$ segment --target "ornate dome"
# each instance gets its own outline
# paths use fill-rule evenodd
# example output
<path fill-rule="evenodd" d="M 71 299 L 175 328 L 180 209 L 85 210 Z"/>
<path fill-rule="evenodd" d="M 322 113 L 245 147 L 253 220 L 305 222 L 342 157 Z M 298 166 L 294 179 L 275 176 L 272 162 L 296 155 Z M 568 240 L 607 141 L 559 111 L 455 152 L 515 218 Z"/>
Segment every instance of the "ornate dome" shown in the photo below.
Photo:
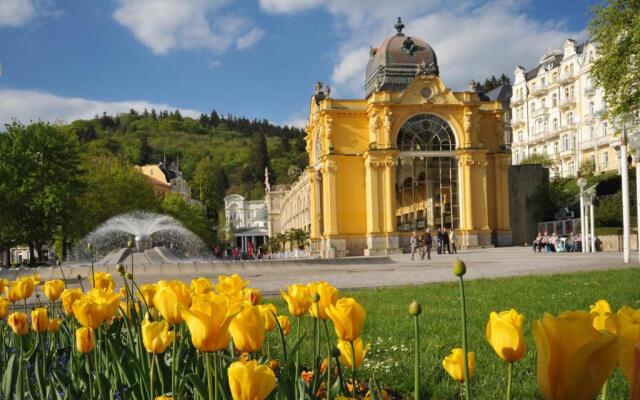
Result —
<path fill-rule="evenodd" d="M 403 90 L 412 82 L 416 75 L 422 74 L 439 75 L 436 54 L 429 44 L 418 38 L 406 36 L 401 32 L 404 27 L 399 17 L 395 26 L 397 31 L 396 35 L 386 38 L 378 48 L 372 48 L 370 52 L 370 59 L 367 66 L 365 82 L 365 93 L 367 98 L 373 91 L 388 90 Z"/>

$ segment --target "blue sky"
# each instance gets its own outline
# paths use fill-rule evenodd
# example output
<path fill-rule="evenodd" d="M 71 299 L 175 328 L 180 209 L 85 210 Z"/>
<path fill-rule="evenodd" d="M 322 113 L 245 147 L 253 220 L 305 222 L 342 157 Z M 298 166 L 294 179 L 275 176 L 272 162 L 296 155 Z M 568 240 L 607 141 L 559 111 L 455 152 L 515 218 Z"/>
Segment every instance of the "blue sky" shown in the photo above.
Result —
<path fill-rule="evenodd" d="M 511 75 L 517 64 L 532 68 L 546 49 L 561 47 L 565 37 L 584 39 L 589 18 L 588 8 L 597 1 L 584 0 L 550 1 L 495 0 L 491 1 L 459 0 L 188 0 L 0 0 L 0 124 L 15 118 L 25 121 L 39 119 L 68 121 L 106 111 L 113 113 L 134 108 L 179 108 L 189 115 L 215 110 L 286 124 L 303 125 L 315 81 L 321 80 L 330 85 L 333 97 L 361 97 L 368 49 L 394 32 L 393 25 L 397 16 L 403 16 L 406 34 L 420 37 L 430 43 L 437 53 L 442 77 L 452 89 L 465 89 L 467 81 L 505 72 Z"/>

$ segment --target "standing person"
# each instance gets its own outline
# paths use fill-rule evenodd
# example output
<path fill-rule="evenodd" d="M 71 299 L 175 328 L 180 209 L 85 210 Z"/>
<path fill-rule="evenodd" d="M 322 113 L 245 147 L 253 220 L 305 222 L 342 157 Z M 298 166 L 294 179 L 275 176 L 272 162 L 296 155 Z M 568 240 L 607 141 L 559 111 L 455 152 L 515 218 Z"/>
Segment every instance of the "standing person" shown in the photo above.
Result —
<path fill-rule="evenodd" d="M 431 260 L 430 254 L 431 252 L 433 239 L 429 229 L 428 227 L 425 231 L 424 238 L 423 237 L 425 249 L 421 256 L 421 259 L 424 259 L 425 252 L 427 257 L 427 259 Z"/>
<path fill-rule="evenodd" d="M 443 252 L 444 254 L 445 252 L 445 248 L 447 254 L 451 254 L 451 250 L 449 238 L 449 231 L 447 227 L 445 227 L 442 232 Z"/>
<path fill-rule="evenodd" d="M 417 234 L 414 230 L 410 239 L 411 255 L 411 260 L 414 261 L 414 257 L 418 246 L 418 241 Z"/>
<path fill-rule="evenodd" d="M 437 254 L 442 254 L 442 240 L 441 229 L 442 228 L 438 227 L 436 233 L 436 240 L 437 250 Z"/>
<path fill-rule="evenodd" d="M 455 236 L 454 231 L 455 230 L 451 229 L 449 231 L 449 241 L 451 245 L 451 249 L 453 250 L 453 254 L 457 254 L 457 250 L 455 242 Z"/>

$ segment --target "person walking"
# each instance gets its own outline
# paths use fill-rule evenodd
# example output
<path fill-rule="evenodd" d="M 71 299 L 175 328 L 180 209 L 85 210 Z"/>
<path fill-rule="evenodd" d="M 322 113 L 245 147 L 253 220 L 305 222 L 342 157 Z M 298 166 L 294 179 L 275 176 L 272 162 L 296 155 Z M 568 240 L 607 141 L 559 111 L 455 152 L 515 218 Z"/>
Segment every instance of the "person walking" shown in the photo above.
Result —
<path fill-rule="evenodd" d="M 457 250 L 455 242 L 455 236 L 454 231 L 455 230 L 451 229 L 449 231 L 449 240 L 451 247 L 452 251 L 453 249 L 453 254 L 457 254 Z"/>
<path fill-rule="evenodd" d="M 445 253 L 445 249 L 447 254 L 451 254 L 451 250 L 449 238 L 448 227 L 444 227 L 442 233 L 443 250 L 443 254 Z"/>
<path fill-rule="evenodd" d="M 436 240 L 437 254 L 442 254 L 442 240 L 441 229 L 439 226 L 436 231 L 435 238 Z"/>
<path fill-rule="evenodd" d="M 411 260 L 414 261 L 415 254 L 418 247 L 418 241 L 417 234 L 414 230 L 410 239 L 411 255 Z"/>
<path fill-rule="evenodd" d="M 421 259 L 424 259 L 425 252 L 429 261 L 431 259 L 430 254 L 431 252 L 433 239 L 429 229 L 428 227 L 425 231 L 424 237 L 423 238 L 425 251 L 421 254 Z"/>

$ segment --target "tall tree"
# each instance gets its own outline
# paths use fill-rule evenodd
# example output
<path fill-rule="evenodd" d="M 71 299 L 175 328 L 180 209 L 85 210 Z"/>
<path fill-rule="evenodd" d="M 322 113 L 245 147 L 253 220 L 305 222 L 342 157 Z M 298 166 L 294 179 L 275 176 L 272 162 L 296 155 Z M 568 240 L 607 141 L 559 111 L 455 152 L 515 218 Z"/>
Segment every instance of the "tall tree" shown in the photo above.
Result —
<path fill-rule="evenodd" d="M 269 166 L 269 159 L 266 138 L 263 132 L 256 132 L 253 136 L 249 160 L 247 167 L 249 174 L 255 183 L 262 183 L 264 180 L 264 174 L 265 168 Z"/>
<path fill-rule="evenodd" d="M 152 148 L 149 146 L 148 141 L 147 135 L 143 135 L 141 138 L 140 151 L 139 160 L 139 164 L 142 165 L 150 164 L 151 162 Z"/>
<path fill-rule="evenodd" d="M 229 187 L 229 181 L 225 169 L 220 165 L 209 158 L 205 158 L 198 162 L 194 175 L 194 188 L 198 194 L 200 200 L 204 202 L 207 215 L 213 222 L 217 221 L 219 212 L 224 206 L 224 199 L 226 191 Z"/>
<path fill-rule="evenodd" d="M 181 195 L 173 193 L 163 197 L 161 204 L 161 212 L 172 216 L 181 222 L 184 226 L 202 239 L 206 243 L 211 243 L 213 239 L 213 232 L 212 227 L 214 226 L 206 217 L 203 209 L 196 205 L 189 204 Z"/>
<path fill-rule="evenodd" d="M 0 208 L 0 237 L 14 244 L 29 244 L 32 265 L 36 262 L 35 249 L 39 254 L 43 244 L 52 240 L 54 233 L 60 226 L 64 226 L 76 211 L 77 197 L 81 187 L 79 180 L 79 143 L 74 134 L 68 130 L 47 123 L 39 122 L 25 126 L 18 123 L 7 125 L 7 133 L 0 136 L 0 200 L 3 204 Z"/>
<path fill-rule="evenodd" d="M 604 89 L 606 100 L 612 115 L 628 112 L 639 112 L 640 106 L 640 0 L 609 0 L 606 4 L 594 6 L 592 10 L 594 15 L 590 22 L 589 28 L 592 38 L 599 44 L 598 48 L 599 56 L 595 60 L 591 68 L 591 74 L 596 85 Z"/>

